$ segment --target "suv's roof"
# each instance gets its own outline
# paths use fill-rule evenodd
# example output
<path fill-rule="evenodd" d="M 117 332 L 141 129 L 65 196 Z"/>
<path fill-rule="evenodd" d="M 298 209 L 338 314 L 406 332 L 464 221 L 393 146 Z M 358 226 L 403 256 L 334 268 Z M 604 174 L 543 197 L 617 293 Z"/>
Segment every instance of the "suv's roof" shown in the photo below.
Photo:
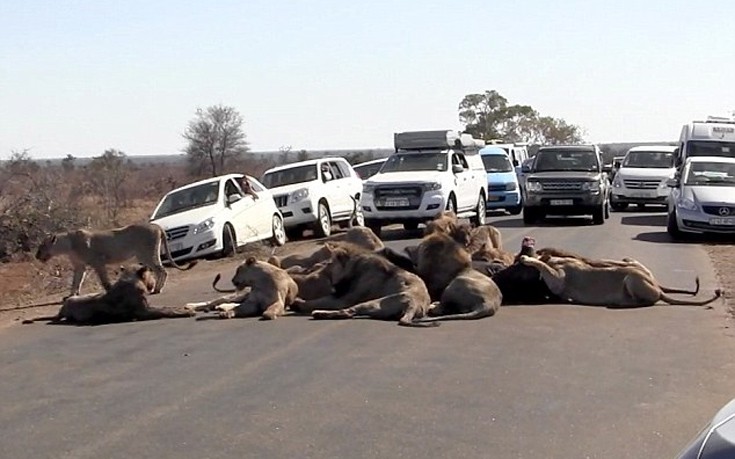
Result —
<path fill-rule="evenodd" d="M 677 147 L 668 145 L 649 145 L 645 146 L 638 146 L 630 148 L 627 152 L 667 152 L 674 153 Z"/>
<path fill-rule="evenodd" d="M 195 182 L 190 183 L 177 188 L 170 191 L 168 193 L 200 185 L 223 180 L 230 178 L 240 178 L 245 174 L 237 173 L 231 173 L 229 174 L 225 174 L 218 176 L 200 180 Z"/>
<path fill-rule="evenodd" d="M 592 151 L 596 151 L 595 145 L 591 144 L 587 144 L 585 145 L 555 145 L 543 146 L 539 148 L 539 152 L 546 150 L 569 150 Z"/>
<path fill-rule="evenodd" d="M 352 165 L 353 168 L 362 166 L 366 166 L 383 162 L 384 162 L 389 158 L 385 157 L 387 158 L 381 158 L 367 161 L 355 164 Z"/>
<path fill-rule="evenodd" d="M 271 172 L 288 169 L 295 167 L 309 165 L 315 165 L 326 161 L 343 160 L 345 158 L 334 156 L 330 156 L 328 157 L 324 157 L 302 161 L 295 162 L 280 166 L 277 166 L 269 169 L 264 172 L 263 175 Z"/>

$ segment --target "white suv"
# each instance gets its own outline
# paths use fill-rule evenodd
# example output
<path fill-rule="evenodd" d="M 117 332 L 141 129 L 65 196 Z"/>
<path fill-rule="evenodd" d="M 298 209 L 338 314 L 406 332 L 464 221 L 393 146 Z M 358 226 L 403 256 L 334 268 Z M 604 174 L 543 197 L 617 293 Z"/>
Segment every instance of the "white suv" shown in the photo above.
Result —
<path fill-rule="evenodd" d="M 290 164 L 269 169 L 263 174 L 262 182 L 272 192 L 276 204 L 283 214 L 286 231 L 290 238 L 298 238 L 306 228 L 312 228 L 317 237 L 330 236 L 333 222 L 338 222 L 345 226 L 352 220 L 352 224 L 360 226 L 364 225 L 363 216 L 358 205 L 362 191 L 362 182 L 348 162 L 342 157 L 324 157 Z"/>
<path fill-rule="evenodd" d="M 641 209 L 647 204 L 666 205 L 669 194 L 669 189 L 666 184 L 668 179 L 673 178 L 676 172 L 675 163 L 675 156 L 676 146 L 640 146 L 632 148 L 627 152 L 618 169 L 612 182 L 612 190 L 610 198 L 610 205 L 613 210 L 624 210 L 630 204 L 636 204 Z"/>
<path fill-rule="evenodd" d="M 475 225 L 485 225 L 487 190 L 487 174 L 478 150 L 485 142 L 474 139 L 467 134 L 461 134 L 451 131 L 423 131 L 396 133 L 394 137 L 396 152 L 389 157 L 379 172 L 364 182 L 361 205 L 365 218 L 365 224 L 379 236 L 382 226 L 401 222 L 406 230 L 415 230 L 419 224 L 432 219 L 445 209 L 455 212 L 461 218 L 471 218 Z"/>
<path fill-rule="evenodd" d="M 286 239 L 283 218 L 268 190 L 254 178 L 240 174 L 227 174 L 197 182 L 172 190 L 163 197 L 152 214 L 151 222 L 161 226 L 165 231 L 172 257 L 176 260 L 180 260 L 218 254 L 229 256 L 235 253 L 237 247 L 252 242 L 270 238 L 275 246 L 283 245 Z M 245 176 L 251 192 L 240 186 Z"/>

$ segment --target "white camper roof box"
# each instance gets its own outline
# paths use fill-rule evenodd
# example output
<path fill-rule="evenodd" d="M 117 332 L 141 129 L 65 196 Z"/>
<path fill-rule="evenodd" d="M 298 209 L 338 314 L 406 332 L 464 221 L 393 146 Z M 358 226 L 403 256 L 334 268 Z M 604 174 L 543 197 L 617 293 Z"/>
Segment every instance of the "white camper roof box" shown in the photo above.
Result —
<path fill-rule="evenodd" d="M 440 149 L 456 148 L 464 150 L 477 150 L 486 144 L 484 141 L 479 139 L 474 139 L 470 134 L 457 132 L 452 130 L 435 130 L 431 131 L 411 131 L 398 133 L 394 133 L 394 146 L 396 151 L 401 150 Z"/>

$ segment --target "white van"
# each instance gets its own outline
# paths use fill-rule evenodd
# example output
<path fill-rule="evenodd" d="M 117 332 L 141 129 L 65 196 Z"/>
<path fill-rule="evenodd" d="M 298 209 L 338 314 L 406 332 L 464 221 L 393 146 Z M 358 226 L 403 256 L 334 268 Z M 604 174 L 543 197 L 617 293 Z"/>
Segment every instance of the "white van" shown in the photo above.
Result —
<path fill-rule="evenodd" d="M 695 156 L 716 156 L 735 157 L 735 119 L 709 116 L 706 121 L 694 121 L 683 126 L 680 135 L 676 167 L 680 170 L 687 158 Z"/>
<path fill-rule="evenodd" d="M 640 210 L 647 204 L 666 205 L 669 192 L 667 180 L 673 178 L 676 172 L 675 163 L 676 146 L 656 145 L 654 146 L 639 146 L 629 149 L 623 158 L 612 182 L 612 190 L 610 198 L 610 205 L 613 210 L 623 210 L 631 204 L 636 204 Z"/>
<path fill-rule="evenodd" d="M 389 156 L 379 172 L 364 182 L 361 204 L 366 224 L 379 236 L 382 226 L 401 222 L 406 230 L 416 229 L 419 224 L 431 220 L 444 210 L 454 211 L 460 218 L 470 218 L 475 225 L 485 225 L 487 190 L 487 175 L 478 150 L 484 146 L 484 141 L 475 139 L 471 135 L 450 130 L 435 131 L 415 131 L 394 134 L 395 153 Z"/>

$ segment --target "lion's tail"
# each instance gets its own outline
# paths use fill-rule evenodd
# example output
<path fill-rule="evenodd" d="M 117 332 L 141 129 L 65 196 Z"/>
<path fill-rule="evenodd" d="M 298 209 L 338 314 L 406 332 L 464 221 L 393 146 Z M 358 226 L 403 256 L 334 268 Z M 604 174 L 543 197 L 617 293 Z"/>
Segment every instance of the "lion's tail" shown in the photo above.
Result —
<path fill-rule="evenodd" d="M 197 260 L 193 260 L 188 262 L 187 266 L 182 266 L 177 263 L 173 258 L 168 244 L 166 234 L 163 228 L 158 227 L 160 228 L 160 237 L 166 258 L 172 266 L 181 271 L 186 271 L 194 267 L 198 262 Z"/>
<path fill-rule="evenodd" d="M 212 288 L 216 291 L 222 293 L 233 293 L 237 291 L 236 289 L 221 289 L 217 287 L 217 284 L 221 278 L 221 274 L 218 273 L 215 277 L 212 284 Z"/>
<path fill-rule="evenodd" d="M 416 321 L 422 323 L 442 321 L 449 320 L 472 320 L 479 319 L 494 315 L 495 311 L 494 309 L 477 309 L 470 312 L 445 315 L 441 316 L 431 317 L 426 317 Z"/>
<path fill-rule="evenodd" d="M 723 293 L 721 289 L 716 289 L 713 296 L 709 299 L 697 301 L 693 300 L 681 300 L 671 297 L 665 293 L 662 293 L 660 299 L 665 302 L 671 305 L 678 305 L 701 306 L 708 305 L 716 300 L 721 297 Z"/>
<path fill-rule="evenodd" d="M 666 293 L 683 294 L 688 294 L 694 296 L 698 294 L 700 287 L 700 280 L 698 275 L 695 280 L 696 287 L 694 291 L 683 289 L 679 289 L 662 286 L 659 286 L 662 292 Z"/>

